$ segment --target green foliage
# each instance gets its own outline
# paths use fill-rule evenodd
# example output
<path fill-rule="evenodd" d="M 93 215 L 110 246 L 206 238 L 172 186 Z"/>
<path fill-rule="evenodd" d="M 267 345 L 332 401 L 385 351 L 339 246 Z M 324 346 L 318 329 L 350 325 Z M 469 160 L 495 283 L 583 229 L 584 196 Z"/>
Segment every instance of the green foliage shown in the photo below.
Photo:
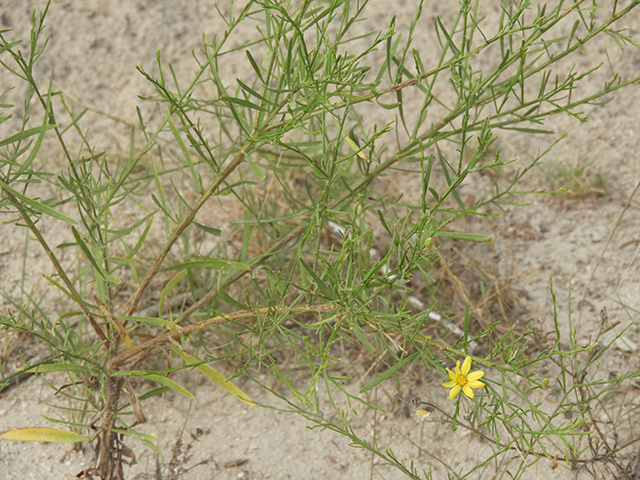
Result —
<path fill-rule="evenodd" d="M 546 136 L 545 119 L 564 113 L 584 122 L 582 107 L 609 99 L 612 93 L 639 80 L 613 76 L 595 93 L 581 88 L 593 72 L 556 68 L 599 34 L 613 35 L 622 47 L 631 41 L 613 25 L 640 2 L 602 9 L 582 1 L 532 7 L 527 0 L 503 3 L 497 24 L 484 24 L 481 2 L 463 1 L 452 23 L 436 17 L 433 27 L 440 44 L 436 64 L 423 59 L 423 51 L 411 43 L 425 6 L 420 2 L 409 31 L 399 35 L 394 22 L 382 31 L 357 36 L 351 32 L 367 2 L 337 1 L 323 2 L 251 1 L 225 19 L 227 30 L 205 40 L 197 58 L 200 70 L 186 82 L 158 56 L 157 72 L 139 71 L 157 91 L 152 100 L 167 112 L 159 126 L 151 128 L 139 114 L 138 125 L 131 129 L 129 154 L 124 160 L 96 150 L 80 126 L 81 116 L 68 107 L 62 94 L 34 77 L 34 67 L 46 47 L 41 35 L 47 10 L 35 16 L 28 52 L 0 37 L 3 67 L 27 88 L 22 122 L 3 112 L 1 119 L 17 131 L 0 142 L 0 181 L 3 221 L 15 229 L 25 229 L 48 257 L 55 272 L 45 278 L 61 293 L 52 318 L 35 298 L 5 296 L 16 312 L 0 321 L 7 334 L 26 332 L 49 349 L 50 357 L 21 371 L 66 372 L 73 386 L 63 394 L 77 403 L 77 416 L 66 425 L 80 433 L 90 430 L 100 455 L 90 473 L 102 478 L 123 469 L 115 460 L 130 453 L 123 440 L 112 441 L 111 431 L 141 438 L 124 413 L 132 413 L 140 424 L 144 399 L 171 390 L 191 397 L 190 391 L 169 376 L 176 370 L 202 373 L 250 405 L 249 397 L 205 363 L 223 359 L 315 425 L 338 432 L 414 479 L 431 477 L 355 433 L 350 424 L 350 411 L 376 407 L 367 393 L 415 367 L 437 370 L 446 378 L 443 362 L 451 366 L 467 357 L 473 343 L 483 346 L 471 358 L 487 386 L 472 400 L 458 395 L 453 415 L 436 405 L 455 427 L 471 428 L 493 444 L 490 453 L 472 470 L 454 473 L 459 479 L 483 473 L 490 463 L 516 449 L 522 459 L 511 475 L 518 479 L 535 458 L 550 457 L 551 442 L 565 446 L 564 462 L 580 462 L 593 413 L 606 391 L 622 383 L 622 378 L 604 382 L 591 374 L 593 366 L 612 344 L 578 345 L 574 330 L 563 340 L 556 316 L 554 335 L 509 326 L 501 336 L 493 328 L 478 329 L 467 314 L 458 339 L 424 337 L 438 321 L 434 271 L 441 239 L 487 243 L 492 239 L 478 233 L 457 231 L 456 221 L 468 215 L 495 215 L 518 200 L 518 184 L 554 144 L 474 200 L 463 197 L 461 186 L 471 176 L 513 167 L 493 146 L 501 129 Z M 528 399 L 549 382 L 535 372 L 547 359 L 555 364 L 560 379 L 557 405 L 551 410 Z M 234 342 L 228 353 L 216 358 L 197 339 L 205 327 Z M 36 161 L 45 139 L 56 139 L 67 164 L 64 169 Z M 420 312 L 410 310 L 411 280 L 432 291 L 431 304 Z M 349 346 L 381 365 L 381 373 L 371 375 L 345 355 Z M 246 76 L 232 81 L 222 77 L 219 66 L 231 58 L 245 67 Z M 285 350 L 305 369 L 305 383 L 295 382 L 281 360 Z M 418 188 L 403 196 L 382 193 L 388 176 Z M 254 22 L 261 38 L 237 45 L 238 26 Z M 271 390 L 256 373 L 268 371 L 290 391 Z M 43 225 L 67 232 L 65 243 L 54 246 Z M 322 415 L 319 405 L 328 401 L 339 413 L 336 422 Z M 72 154 L 71 132 L 81 139 L 81 149 Z M 611 448 L 603 455 L 613 463 L 621 450 Z M 574 21 L 570 34 L 561 33 L 560 22 Z M 61 252 L 73 251 L 77 262 L 63 262 Z M 217 210 L 235 214 L 230 220 L 209 213 Z M 579 412 L 572 422 L 562 419 L 568 410 Z M 470 412 L 460 420 L 461 403 L 469 404 Z M 138 398 L 132 386 L 149 391 Z M 611 327 L 603 316 L 601 333 Z"/>

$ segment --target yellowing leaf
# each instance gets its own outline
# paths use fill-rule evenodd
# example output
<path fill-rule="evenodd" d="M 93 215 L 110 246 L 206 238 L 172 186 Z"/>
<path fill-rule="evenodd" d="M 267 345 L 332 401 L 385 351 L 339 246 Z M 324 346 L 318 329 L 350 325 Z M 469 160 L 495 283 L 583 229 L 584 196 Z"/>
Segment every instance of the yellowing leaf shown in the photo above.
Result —
<path fill-rule="evenodd" d="M 225 377 L 207 365 L 201 364 L 195 368 L 241 401 L 250 406 L 254 407 L 255 403 L 251 402 L 250 398 L 231 382 L 226 381 Z M 199 363 L 199 360 L 187 354 L 175 346 L 171 346 L 172 351 L 182 358 L 186 362 L 193 364 Z"/>
<path fill-rule="evenodd" d="M 0 438 L 4 440 L 23 441 L 40 441 L 56 443 L 76 443 L 81 442 L 86 439 L 86 437 L 69 431 L 45 427 L 41 428 L 35 427 L 29 427 L 9 430 L 0 434 Z"/>
<path fill-rule="evenodd" d="M 111 373 L 112 376 L 132 376 L 142 378 L 159 383 L 184 396 L 191 399 L 195 399 L 195 396 L 186 389 L 174 381 L 156 373 L 141 371 L 120 371 Z"/>

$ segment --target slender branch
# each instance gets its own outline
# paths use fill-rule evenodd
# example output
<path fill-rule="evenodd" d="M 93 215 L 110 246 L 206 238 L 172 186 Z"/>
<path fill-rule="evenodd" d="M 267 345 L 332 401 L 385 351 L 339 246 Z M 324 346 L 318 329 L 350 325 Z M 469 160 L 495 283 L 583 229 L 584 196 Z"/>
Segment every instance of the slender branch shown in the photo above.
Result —
<path fill-rule="evenodd" d="M 125 361 L 143 351 L 149 350 L 154 347 L 165 343 L 172 339 L 187 335 L 211 325 L 215 325 L 232 320 L 260 315 L 264 315 L 275 312 L 280 313 L 287 312 L 290 314 L 294 314 L 314 312 L 328 312 L 337 310 L 338 307 L 333 305 L 322 305 L 318 306 L 307 306 L 292 308 L 285 307 L 277 308 L 264 308 L 253 310 L 245 310 L 214 317 L 189 326 L 180 328 L 173 330 L 137 346 L 132 349 L 126 350 L 110 360 L 109 368 L 116 368 Z"/>
<path fill-rule="evenodd" d="M 71 298 L 79 305 L 100 340 L 105 342 L 107 349 L 109 349 L 109 342 L 104 333 L 91 313 L 81 299 L 81 296 L 67 275 L 56 256 L 50 248 L 39 230 L 21 204 L 12 193 L 3 188 L 3 192 L 7 198 L 16 208 L 32 233 L 45 251 L 58 274 L 71 294 Z"/>
<path fill-rule="evenodd" d="M 464 428 L 477 434 L 490 443 L 494 443 L 498 447 L 505 450 L 513 450 L 520 453 L 525 450 L 519 447 L 517 441 L 509 431 L 509 433 L 515 446 L 512 446 L 499 442 L 494 438 L 488 436 L 473 426 L 460 421 L 455 421 L 454 418 L 436 404 L 430 402 L 422 401 L 420 397 L 413 397 L 410 403 L 416 408 L 423 406 L 425 406 L 427 411 L 430 413 L 436 410 L 442 414 L 448 420 L 463 428 Z M 567 458 L 558 456 L 550 457 L 547 453 L 530 450 L 525 452 L 527 455 L 532 454 L 541 457 L 563 462 L 568 461 L 578 463 L 589 463 L 607 456 L 595 457 L 591 459 L 582 459 Z"/>
<path fill-rule="evenodd" d="M 218 177 L 204 194 L 200 198 L 196 204 L 175 229 L 167 243 L 160 254 L 156 258 L 152 266 L 143 280 L 138 289 L 127 310 L 126 316 L 131 316 L 135 311 L 142 296 L 157 272 L 160 266 L 175 243 L 184 231 L 193 221 L 198 212 L 206 202 L 215 192 L 225 180 L 245 158 L 245 151 L 241 150 L 223 172 Z"/>

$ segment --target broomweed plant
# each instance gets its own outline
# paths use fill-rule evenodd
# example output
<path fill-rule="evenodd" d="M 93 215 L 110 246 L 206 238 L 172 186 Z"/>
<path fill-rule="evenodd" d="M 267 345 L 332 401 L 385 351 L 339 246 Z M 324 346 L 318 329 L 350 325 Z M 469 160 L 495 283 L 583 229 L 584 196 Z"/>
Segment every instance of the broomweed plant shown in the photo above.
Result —
<path fill-rule="evenodd" d="M 138 441 L 160 454 L 155 438 L 142 432 L 147 399 L 170 392 L 194 398 L 176 373 L 207 377 L 246 405 L 273 408 L 268 392 L 281 400 L 279 409 L 298 414 L 316 427 L 332 430 L 410 478 L 520 478 L 538 461 L 551 468 L 582 469 L 599 478 L 637 478 L 637 410 L 614 410 L 615 392 L 624 392 L 640 374 L 632 368 L 616 378 L 603 378 L 598 365 L 622 330 L 603 313 L 591 342 L 579 344 L 570 318 L 553 318 L 553 327 L 494 323 L 483 329 L 468 304 L 462 319 L 450 319 L 440 306 L 432 274 L 443 242 L 491 242 L 485 234 L 459 231 L 462 217 L 497 215 L 527 192 L 517 187 L 556 142 L 552 141 L 529 162 L 503 157 L 494 144 L 502 131 L 546 138 L 548 118 L 564 114 L 585 122 L 584 107 L 605 102 L 618 90 L 638 82 L 638 78 L 621 78 L 610 64 L 611 76 L 596 90 L 584 87 L 599 69 L 579 70 L 574 59 L 596 36 L 610 36 L 621 47 L 636 48 L 617 23 L 640 3 L 583 1 L 538 3 L 505 0 L 491 16 L 488 2 L 463 0 L 454 18 L 422 18 L 431 2 L 415 2 L 415 19 L 400 33 L 394 19 L 380 31 L 355 32 L 367 1 L 249 0 L 222 18 L 226 26 L 218 35 L 205 36 L 201 51 L 193 53 L 199 70 L 187 80 L 159 57 L 156 72 L 139 69 L 155 93 L 144 98 L 164 111 L 160 122 L 148 122 L 140 109 L 130 125 L 129 150 L 124 157 L 95 149 L 79 110 L 34 67 L 47 52 L 43 32 L 48 8 L 33 14 L 31 37 L 13 42 L 7 29 L 0 34 L 1 66 L 21 89 L 3 91 L 0 184 L 4 235 L 24 235 L 23 274 L 15 289 L 4 283 L 2 324 L 6 349 L 0 390 L 33 373 L 50 378 L 62 399 L 53 429 L 27 425 L 2 433 L 2 439 L 88 442 L 96 452 L 95 463 L 77 475 L 88 478 L 123 479 Z M 414 398 L 424 428 L 436 421 L 470 430 L 486 446 L 475 463 L 454 465 L 433 446 L 419 446 L 429 464 L 405 451 L 401 457 L 354 427 L 354 415 L 391 408 L 398 403 L 378 404 L 376 394 L 430 371 L 437 372 L 429 403 Z M 50 288 L 33 289 L 27 280 L 34 248 L 51 263 L 43 278 Z M 468 178 L 500 170 L 486 189 L 468 197 L 461 190 Z M 241 79 L 225 78 L 219 67 L 224 61 L 245 70 Z M 434 41 L 428 46 L 413 42 L 419 29 L 432 29 Z M 252 398 L 238 385 L 241 377 L 254 383 Z M 38 345 L 44 356 L 25 356 L 26 345 Z M 53 151 L 64 159 L 64 167 L 49 161 Z M 254 25 L 255 38 L 243 37 L 246 25 Z M 224 368 L 236 372 L 228 378 L 217 371 Z M 470 373 L 471 360 L 483 370 Z M 403 189 L 385 192 L 396 181 Z M 442 366 L 456 364 L 454 373 Z"/>

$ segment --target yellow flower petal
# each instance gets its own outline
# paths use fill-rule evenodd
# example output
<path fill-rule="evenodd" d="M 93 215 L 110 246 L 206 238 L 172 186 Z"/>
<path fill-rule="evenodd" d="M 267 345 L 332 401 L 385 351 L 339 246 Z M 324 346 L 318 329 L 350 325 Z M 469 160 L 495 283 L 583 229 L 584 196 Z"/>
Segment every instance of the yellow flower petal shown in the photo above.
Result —
<path fill-rule="evenodd" d="M 458 375 L 447 368 L 448 374 L 452 381 L 456 381 L 458 376 Z"/>
<path fill-rule="evenodd" d="M 467 380 L 470 382 L 477 380 L 483 376 L 484 376 L 484 372 L 480 371 L 475 371 L 477 372 L 473 372 L 467 375 Z"/>
<path fill-rule="evenodd" d="M 452 388 L 456 386 L 457 384 L 458 383 L 454 380 L 451 380 L 451 381 L 444 383 L 443 386 L 447 388 Z"/>
<path fill-rule="evenodd" d="M 457 384 L 452 388 L 452 389 L 449 394 L 449 400 L 453 400 L 459 392 L 461 390 L 461 386 Z"/>
<path fill-rule="evenodd" d="M 421 409 L 416 412 L 416 416 L 417 415 L 419 419 L 424 421 L 430 414 L 430 412 Z"/>
<path fill-rule="evenodd" d="M 478 381 L 469 381 L 468 384 L 470 388 L 479 389 L 477 388 L 482 388 L 486 385 L 482 382 Z"/>
<path fill-rule="evenodd" d="M 461 371 L 460 373 L 460 361 L 457 361 L 457 363 L 455 369 L 455 373 L 458 375 L 460 375 Z"/>
<path fill-rule="evenodd" d="M 467 356 L 464 361 L 461 371 L 461 374 L 466 376 L 470 370 L 472 361 L 471 357 Z"/>
<path fill-rule="evenodd" d="M 472 390 L 469 385 L 465 384 L 463 387 L 463 391 L 466 396 L 470 398 L 474 398 L 474 394 Z"/>

